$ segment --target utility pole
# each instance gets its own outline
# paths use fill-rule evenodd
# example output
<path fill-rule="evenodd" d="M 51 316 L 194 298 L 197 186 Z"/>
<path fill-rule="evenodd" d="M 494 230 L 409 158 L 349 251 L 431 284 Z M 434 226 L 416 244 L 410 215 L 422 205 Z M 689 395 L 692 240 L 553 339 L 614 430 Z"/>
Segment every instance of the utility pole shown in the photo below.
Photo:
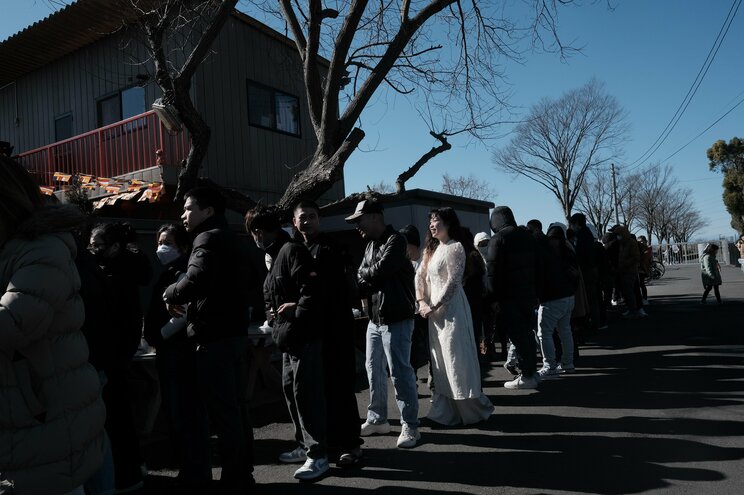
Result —
<path fill-rule="evenodd" d="M 618 198 L 617 193 L 616 174 L 615 170 L 614 163 L 611 164 L 612 188 L 613 198 L 615 213 L 616 224 L 620 225 L 619 224 L 619 215 Z"/>

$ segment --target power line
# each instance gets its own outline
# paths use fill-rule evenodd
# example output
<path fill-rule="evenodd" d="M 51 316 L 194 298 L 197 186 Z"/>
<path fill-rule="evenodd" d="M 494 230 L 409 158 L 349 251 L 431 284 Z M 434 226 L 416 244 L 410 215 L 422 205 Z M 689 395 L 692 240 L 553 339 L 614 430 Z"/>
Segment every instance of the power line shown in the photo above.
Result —
<path fill-rule="evenodd" d="M 743 98 L 720 117 L 698 134 L 689 141 L 686 144 L 664 159 L 663 162 L 668 160 L 680 152 L 701 136 L 710 129 L 727 116 L 740 105 L 744 102 L 744 98 Z"/>
<path fill-rule="evenodd" d="M 741 4 L 741 0 L 734 0 L 732 5 L 705 60 L 691 86 L 687 93 L 670 120 L 654 142 L 640 157 L 630 164 L 629 170 L 639 167 L 653 155 L 666 140 L 681 118 L 695 95 L 710 67 L 720 47 Z"/>

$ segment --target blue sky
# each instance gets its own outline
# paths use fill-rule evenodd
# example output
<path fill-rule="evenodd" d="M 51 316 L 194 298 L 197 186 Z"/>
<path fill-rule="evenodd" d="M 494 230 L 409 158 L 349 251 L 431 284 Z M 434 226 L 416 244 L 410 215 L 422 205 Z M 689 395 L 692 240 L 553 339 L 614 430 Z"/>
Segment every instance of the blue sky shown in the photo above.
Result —
<path fill-rule="evenodd" d="M 562 9 L 559 18 L 559 30 L 563 38 L 584 49 L 564 63 L 553 54 L 530 54 L 524 64 L 506 63 L 507 81 L 513 94 L 510 102 L 521 116 L 542 97 L 557 98 L 567 90 L 581 86 L 592 77 L 599 79 L 626 110 L 631 128 L 622 163 L 632 163 L 653 144 L 682 101 L 701 67 L 732 4 L 732 0 L 622 0 L 613 2 L 614 10 L 608 10 L 606 1 Z M 674 130 L 655 154 L 646 163 L 661 161 L 688 143 L 687 147 L 668 160 L 682 185 L 694 189 L 691 199 L 702 214 L 707 224 L 696 237 L 714 238 L 733 234 L 721 197 L 721 176 L 708 171 L 705 152 L 715 140 L 744 135 L 744 104 L 739 106 L 712 128 L 690 143 L 693 138 L 744 98 L 744 65 L 740 62 L 744 43 L 744 9 L 740 9 L 700 88 Z M 359 191 L 382 180 L 393 184 L 395 177 L 435 143 L 409 101 L 399 95 L 376 99 L 362 117 L 367 137 L 346 165 L 346 192 Z M 525 178 L 514 178 L 495 170 L 491 160 L 492 150 L 507 145 L 509 126 L 503 126 L 504 138 L 486 143 L 468 143 L 464 137 L 451 139 L 453 150 L 436 157 L 407 186 L 440 190 L 442 174 L 475 176 L 490 183 L 497 193 L 494 203 L 510 205 L 520 223 L 539 217 L 545 224 L 561 219 L 562 215 L 557 202 L 547 190 Z M 49 2 L 41 0 L 0 0 L 0 40 L 51 13 Z"/>

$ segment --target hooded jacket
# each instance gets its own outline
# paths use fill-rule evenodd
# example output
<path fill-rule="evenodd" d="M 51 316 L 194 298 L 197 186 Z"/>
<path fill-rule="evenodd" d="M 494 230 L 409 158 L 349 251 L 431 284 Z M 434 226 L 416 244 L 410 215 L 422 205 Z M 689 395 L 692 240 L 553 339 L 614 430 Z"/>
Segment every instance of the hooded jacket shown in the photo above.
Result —
<path fill-rule="evenodd" d="M 249 322 L 248 300 L 249 301 L 252 273 L 247 248 L 234 232 L 228 229 L 224 215 L 215 215 L 205 220 L 196 227 L 192 250 L 189 259 L 186 276 L 166 289 L 164 296 L 166 302 L 172 304 L 190 303 L 187 312 L 188 328 L 193 331 L 199 344 L 207 344 L 223 338 L 246 335 Z"/>
<path fill-rule="evenodd" d="M 79 293 L 80 281 L 74 262 L 76 244 L 70 231 L 80 223 L 83 215 L 73 206 L 55 205 L 43 208 L 34 213 L 0 249 L 0 410 L 0 471 L 5 478 L 14 482 L 16 493 L 27 495 L 48 495 L 66 493 L 83 484 L 100 467 L 103 457 L 103 430 L 105 410 L 99 391 L 100 385 L 97 372 L 88 362 L 88 346 L 80 328 L 86 315 Z"/>
<path fill-rule="evenodd" d="M 491 215 L 490 222 L 491 228 L 494 234 L 489 242 L 487 258 L 488 300 L 500 302 L 516 302 L 533 304 L 537 301 L 538 263 L 536 242 L 531 233 L 525 229 L 517 227 L 513 214 L 508 207 L 496 207 Z"/>
<path fill-rule="evenodd" d="M 637 241 L 630 237 L 630 234 L 627 228 L 623 226 L 618 226 L 613 229 L 613 233 L 619 236 L 618 245 L 618 272 L 623 273 L 630 273 L 637 274 L 639 269 L 640 259 L 640 253 Z"/>

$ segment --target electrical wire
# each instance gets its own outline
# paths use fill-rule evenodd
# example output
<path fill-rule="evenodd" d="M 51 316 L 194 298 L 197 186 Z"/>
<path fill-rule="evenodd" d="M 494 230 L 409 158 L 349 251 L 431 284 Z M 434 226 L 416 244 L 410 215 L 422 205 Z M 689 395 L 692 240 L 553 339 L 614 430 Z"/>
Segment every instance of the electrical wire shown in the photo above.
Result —
<path fill-rule="evenodd" d="M 727 34 L 735 16 L 741 4 L 741 0 L 734 0 L 732 5 L 704 62 L 686 95 L 680 104 L 672 117 L 655 141 L 639 158 L 632 162 L 627 170 L 629 171 L 639 167 L 645 163 L 659 148 L 664 143 L 683 115 L 698 90 Z"/>

